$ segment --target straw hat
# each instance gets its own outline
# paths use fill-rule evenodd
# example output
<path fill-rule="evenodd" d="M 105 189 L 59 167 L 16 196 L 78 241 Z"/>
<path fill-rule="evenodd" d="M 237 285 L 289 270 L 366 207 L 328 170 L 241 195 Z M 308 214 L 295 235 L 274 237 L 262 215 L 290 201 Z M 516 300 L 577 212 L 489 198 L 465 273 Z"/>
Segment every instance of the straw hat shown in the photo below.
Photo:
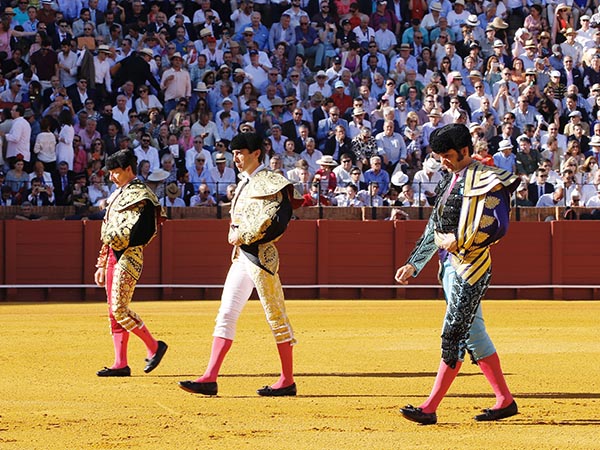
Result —
<path fill-rule="evenodd" d="M 498 17 L 495 17 L 491 24 L 495 29 L 505 29 L 509 26 L 505 21 Z"/>
<path fill-rule="evenodd" d="M 338 164 L 333 158 L 331 155 L 324 155 L 324 156 L 316 161 L 317 164 L 322 165 L 333 166 L 337 166 Z"/>
<path fill-rule="evenodd" d="M 164 170 L 159 168 L 151 173 L 148 177 L 147 180 L 153 182 L 159 182 L 163 181 L 169 177 L 170 173 Z"/>

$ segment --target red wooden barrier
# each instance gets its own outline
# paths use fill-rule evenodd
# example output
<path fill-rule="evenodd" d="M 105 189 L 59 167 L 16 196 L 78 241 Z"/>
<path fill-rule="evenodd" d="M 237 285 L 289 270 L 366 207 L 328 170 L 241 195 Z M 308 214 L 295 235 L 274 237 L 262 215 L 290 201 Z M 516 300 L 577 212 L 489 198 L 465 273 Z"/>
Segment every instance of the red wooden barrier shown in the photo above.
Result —
<path fill-rule="evenodd" d="M 278 245 L 281 258 L 281 278 L 284 285 L 295 286 L 286 293 L 291 298 L 442 298 L 442 292 L 438 285 L 436 261 L 431 261 L 416 279 L 411 280 L 411 288 L 395 285 L 393 278 L 396 268 L 403 264 L 425 226 L 425 221 L 366 221 L 294 220 Z M 598 279 L 596 267 L 600 256 L 600 247 L 594 244 L 600 225 L 594 221 L 562 221 L 558 222 L 513 222 L 507 236 L 492 251 L 494 273 L 492 284 L 511 287 L 489 290 L 487 298 L 541 298 L 600 299 L 600 291 L 594 287 Z M 144 269 L 140 284 L 161 286 L 136 290 L 136 299 L 218 299 L 230 263 L 231 249 L 226 240 L 228 223 L 222 220 L 171 220 L 162 225 L 158 237 L 146 248 Z M 59 221 L 27 222 L 0 221 L 0 249 L 5 257 L 0 260 L 0 282 L 5 285 L 92 285 L 98 249 L 100 222 Z M 0 298 L 6 300 L 51 301 L 105 300 L 102 289 L 81 287 L 51 288 L 41 286 L 32 288 L 0 288 Z M 528 289 L 528 285 L 549 285 L 543 289 Z M 553 288 L 552 285 L 573 285 L 567 289 Z M 215 287 L 181 287 L 189 284 Z"/>

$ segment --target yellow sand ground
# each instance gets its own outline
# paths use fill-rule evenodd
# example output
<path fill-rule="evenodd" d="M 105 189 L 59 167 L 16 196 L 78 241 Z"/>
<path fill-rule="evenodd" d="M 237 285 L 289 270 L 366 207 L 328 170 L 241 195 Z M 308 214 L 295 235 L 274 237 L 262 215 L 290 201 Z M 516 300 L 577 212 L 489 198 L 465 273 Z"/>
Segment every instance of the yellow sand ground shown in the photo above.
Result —
<path fill-rule="evenodd" d="M 279 369 L 275 346 L 258 302 L 252 300 L 242 315 L 235 344 L 224 364 L 217 397 L 196 396 L 180 390 L 175 382 L 202 374 L 208 359 L 213 323 L 219 302 L 166 301 L 133 303 L 155 335 L 170 345 L 162 365 L 149 375 L 142 373 L 145 350 L 135 335 L 130 338 L 131 378 L 99 379 L 94 372 L 113 361 L 104 304 L 0 304 L 0 449 L 413 449 L 600 449 L 600 302 L 488 301 L 483 304 L 487 322 L 521 411 L 518 416 L 496 423 L 475 423 L 472 418 L 480 409 L 494 404 L 490 388 L 476 366 L 467 363 L 439 409 L 437 426 L 420 426 L 402 419 L 397 409 L 408 403 L 418 404 L 428 395 L 439 360 L 439 333 L 444 307 L 443 301 L 288 301 L 288 308 L 299 342 L 295 351 L 298 392 L 297 398 L 259 398 L 254 390 L 276 380 Z"/>

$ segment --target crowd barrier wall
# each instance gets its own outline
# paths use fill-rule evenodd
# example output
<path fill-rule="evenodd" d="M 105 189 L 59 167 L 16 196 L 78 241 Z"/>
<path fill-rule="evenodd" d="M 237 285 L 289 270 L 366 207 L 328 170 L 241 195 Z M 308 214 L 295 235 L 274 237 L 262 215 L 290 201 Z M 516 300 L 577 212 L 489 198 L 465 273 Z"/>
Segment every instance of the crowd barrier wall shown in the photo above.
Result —
<path fill-rule="evenodd" d="M 280 274 L 288 298 L 305 299 L 317 298 L 334 299 L 407 299 L 442 298 L 443 294 L 437 283 L 437 261 L 430 262 L 419 276 L 411 281 L 408 287 L 397 285 L 393 279 L 396 268 L 403 264 L 424 228 L 426 221 L 294 220 L 278 244 L 281 262 Z M 600 247 L 590 241 L 600 230 L 598 221 L 555 221 L 551 222 L 512 222 L 507 236 L 492 249 L 493 267 L 492 288 L 488 291 L 487 299 L 600 299 L 597 271 Z M 100 301 L 106 299 L 103 290 L 92 285 L 96 259 L 100 247 L 99 234 L 101 223 L 97 221 L 53 221 L 29 222 L 0 220 L 0 249 L 4 257 L 0 259 L 0 300 L 7 301 Z M 162 225 L 157 237 L 145 250 L 144 270 L 135 295 L 137 299 L 218 299 L 230 263 L 231 247 L 227 243 L 228 222 L 224 220 L 170 220 Z"/>

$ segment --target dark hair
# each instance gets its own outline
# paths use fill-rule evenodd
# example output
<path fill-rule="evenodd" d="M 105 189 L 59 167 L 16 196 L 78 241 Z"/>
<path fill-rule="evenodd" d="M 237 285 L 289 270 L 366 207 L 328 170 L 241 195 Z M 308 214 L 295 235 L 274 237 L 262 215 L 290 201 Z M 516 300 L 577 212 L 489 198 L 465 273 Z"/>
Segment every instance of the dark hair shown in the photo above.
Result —
<path fill-rule="evenodd" d="M 23 117 L 24 115 L 25 109 L 22 103 L 19 103 L 15 105 L 16 112 L 17 111 L 19 113 L 20 117 Z"/>
<path fill-rule="evenodd" d="M 73 121 L 71 112 L 68 110 L 63 109 L 59 114 L 58 119 L 61 124 L 66 125 L 72 125 Z"/>
<path fill-rule="evenodd" d="M 124 149 L 126 150 L 121 150 L 109 156 L 106 161 L 106 166 L 107 170 L 113 170 L 118 168 L 125 169 L 128 167 L 131 167 L 133 174 L 137 174 L 137 158 L 132 150 L 128 149 Z"/>
<path fill-rule="evenodd" d="M 244 133 L 240 133 L 234 136 L 231 142 L 231 150 L 247 149 L 251 152 L 257 150 L 261 150 L 262 143 L 262 139 L 257 133 L 251 132 L 246 132 Z"/>
<path fill-rule="evenodd" d="M 437 154 L 441 154 L 453 149 L 458 153 L 462 148 L 467 147 L 469 151 L 470 156 L 473 152 L 473 142 L 468 128 L 463 124 L 449 124 L 441 128 L 434 130 L 430 138 L 430 145 L 433 152 Z"/>

